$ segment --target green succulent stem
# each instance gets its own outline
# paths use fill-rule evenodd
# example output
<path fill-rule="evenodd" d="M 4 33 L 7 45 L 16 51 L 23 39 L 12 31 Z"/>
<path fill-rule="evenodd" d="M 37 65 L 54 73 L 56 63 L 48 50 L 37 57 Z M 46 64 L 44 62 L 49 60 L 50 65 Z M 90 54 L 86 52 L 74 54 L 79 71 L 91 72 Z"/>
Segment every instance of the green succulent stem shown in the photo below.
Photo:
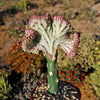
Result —
<path fill-rule="evenodd" d="M 49 91 L 51 94 L 56 94 L 58 90 L 58 84 L 57 71 L 57 61 L 55 60 L 56 61 L 51 61 L 46 55 L 47 63 L 47 67 L 48 73 L 47 77 L 48 81 Z"/>

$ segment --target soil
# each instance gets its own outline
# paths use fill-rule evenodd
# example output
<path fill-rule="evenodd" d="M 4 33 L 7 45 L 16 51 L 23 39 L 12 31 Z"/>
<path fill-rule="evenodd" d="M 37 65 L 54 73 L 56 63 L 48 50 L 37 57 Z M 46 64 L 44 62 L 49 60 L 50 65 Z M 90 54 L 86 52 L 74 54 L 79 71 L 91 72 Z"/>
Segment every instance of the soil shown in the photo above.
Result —
<path fill-rule="evenodd" d="M 32 9 L 25 11 L 21 11 L 15 12 L 17 11 L 11 11 L 13 10 L 13 6 L 15 5 L 17 1 L 11 0 L 13 1 L 9 0 L 11 1 L 6 1 L 3 5 L 2 7 L 0 4 L 0 66 L 1 66 L 5 65 L 7 60 L 6 55 L 11 45 L 16 41 L 22 40 L 22 37 L 17 36 L 17 37 L 12 36 L 14 35 L 9 35 L 10 31 L 11 31 L 10 29 L 14 27 L 12 26 L 14 25 L 9 25 L 9 28 L 8 25 L 9 21 L 11 21 L 17 18 L 18 21 L 22 21 L 23 20 L 25 21 L 25 25 L 24 25 L 23 29 L 22 28 L 22 26 L 16 26 L 13 28 L 17 29 L 16 28 L 21 30 L 23 30 L 21 31 L 25 30 L 25 26 L 26 25 L 28 21 L 31 17 L 31 16 L 35 14 L 40 15 L 47 13 L 47 12 L 51 14 L 51 16 L 57 15 L 61 15 L 63 16 L 70 21 L 71 24 L 77 32 L 79 32 L 83 34 L 87 34 L 92 37 L 94 35 L 100 35 L 100 11 L 99 6 L 100 8 L 100 4 L 99 2 L 95 3 L 95 0 L 55 0 L 55 2 L 50 2 L 54 0 L 30 0 L 33 4 L 34 5 Z M 82 100 L 84 100 L 84 95 L 83 98 Z M 93 100 L 93 99 L 89 99 L 89 100 Z M 98 100 L 96 99 L 94 99 L 94 100 Z"/>

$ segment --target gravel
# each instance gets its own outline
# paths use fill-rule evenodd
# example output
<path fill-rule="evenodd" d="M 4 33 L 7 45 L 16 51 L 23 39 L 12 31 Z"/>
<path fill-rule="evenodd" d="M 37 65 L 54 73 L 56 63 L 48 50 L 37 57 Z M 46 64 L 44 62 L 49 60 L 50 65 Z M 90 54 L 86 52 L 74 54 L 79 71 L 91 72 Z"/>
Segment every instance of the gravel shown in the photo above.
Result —
<path fill-rule="evenodd" d="M 81 98 L 79 90 L 77 88 L 70 84 L 65 82 L 59 82 L 59 90 L 57 94 L 56 95 L 52 94 L 51 94 L 48 92 L 47 83 L 42 84 L 42 85 L 37 87 L 33 94 L 33 100 L 80 100 L 80 96 Z"/>

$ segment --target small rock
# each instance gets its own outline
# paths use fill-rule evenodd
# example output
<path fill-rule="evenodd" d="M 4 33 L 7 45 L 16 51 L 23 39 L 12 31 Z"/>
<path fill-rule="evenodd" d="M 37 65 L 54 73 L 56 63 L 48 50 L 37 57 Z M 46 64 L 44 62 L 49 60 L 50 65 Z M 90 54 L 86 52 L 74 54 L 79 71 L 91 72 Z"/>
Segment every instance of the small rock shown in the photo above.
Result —
<path fill-rule="evenodd" d="M 91 9 L 92 13 L 95 12 L 96 16 L 100 15 L 100 3 L 93 5 Z"/>
<path fill-rule="evenodd" d="M 75 100 L 76 98 L 76 97 L 72 95 L 72 99 Z"/>
<path fill-rule="evenodd" d="M 45 96 L 41 97 L 43 98 L 47 97 Z"/>
<path fill-rule="evenodd" d="M 72 20 L 74 18 L 79 14 L 77 10 L 74 10 L 71 15 Z"/>

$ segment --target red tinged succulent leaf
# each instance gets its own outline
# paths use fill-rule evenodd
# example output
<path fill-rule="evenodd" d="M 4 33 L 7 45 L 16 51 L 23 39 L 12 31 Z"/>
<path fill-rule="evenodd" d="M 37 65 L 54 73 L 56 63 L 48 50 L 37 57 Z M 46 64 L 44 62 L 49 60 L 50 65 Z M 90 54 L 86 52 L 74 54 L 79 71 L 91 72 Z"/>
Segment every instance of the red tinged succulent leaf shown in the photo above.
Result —
<path fill-rule="evenodd" d="M 60 70 L 59 72 L 59 76 L 61 74 Z"/>
<path fill-rule="evenodd" d="M 27 38 L 29 36 L 34 36 L 34 38 L 36 34 L 33 29 L 28 28 L 28 29 L 25 30 L 25 34 Z"/>
<path fill-rule="evenodd" d="M 48 14 L 46 14 L 43 16 L 41 16 L 33 15 L 29 21 L 29 26 L 32 27 L 33 27 L 35 23 L 36 23 L 40 20 L 43 19 L 49 21 L 51 21 L 51 17 L 50 14 L 46 13 Z"/>
<path fill-rule="evenodd" d="M 72 81 L 69 80 L 68 82 L 70 83 Z"/>
<path fill-rule="evenodd" d="M 75 79 L 78 77 L 74 76 L 72 77 Z"/>
<path fill-rule="evenodd" d="M 76 67 L 79 68 L 79 66 Z"/>
<path fill-rule="evenodd" d="M 67 76 L 67 78 L 70 78 L 70 76 Z"/>
<path fill-rule="evenodd" d="M 73 73 L 71 73 L 68 75 L 73 75 Z"/>
<path fill-rule="evenodd" d="M 85 73 L 84 73 L 81 75 L 85 76 Z"/>
<path fill-rule="evenodd" d="M 81 81 L 82 80 L 85 78 L 81 77 Z"/>
<path fill-rule="evenodd" d="M 35 40 L 35 35 L 32 35 L 25 37 L 22 43 L 22 48 L 25 52 L 28 51 L 26 52 L 38 53 L 39 52 L 38 48 L 38 44 L 37 46 Z M 35 47 L 35 45 L 36 45 L 36 46 Z"/>
<path fill-rule="evenodd" d="M 79 38 L 77 33 L 74 33 L 74 36 L 73 41 L 71 45 L 67 44 L 65 45 L 67 46 L 62 45 L 62 48 L 70 59 L 72 59 L 74 56 L 75 58 L 75 56 L 77 52 L 79 42 Z M 72 44 L 73 44 L 73 45 L 72 46 Z"/>
<path fill-rule="evenodd" d="M 73 72 L 76 73 L 76 71 Z"/>
<path fill-rule="evenodd" d="M 65 73 L 62 73 L 62 75 L 65 75 Z"/>
<path fill-rule="evenodd" d="M 62 24 L 66 26 L 64 27 L 68 26 L 72 26 L 71 25 L 68 20 L 65 20 L 63 16 L 54 16 L 53 21 L 55 24 L 57 22 L 60 26 Z"/>

